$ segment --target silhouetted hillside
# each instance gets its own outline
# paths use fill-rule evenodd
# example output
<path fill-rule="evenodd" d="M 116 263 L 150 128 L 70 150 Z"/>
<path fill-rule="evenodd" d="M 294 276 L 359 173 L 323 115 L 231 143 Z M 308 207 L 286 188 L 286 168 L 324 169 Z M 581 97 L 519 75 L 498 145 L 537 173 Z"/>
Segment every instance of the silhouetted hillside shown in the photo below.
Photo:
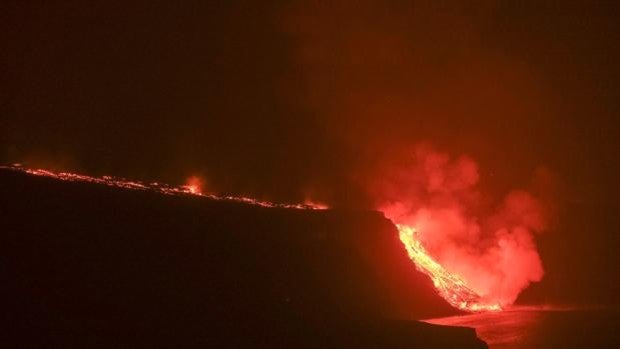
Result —
<path fill-rule="evenodd" d="M 394 226 L 377 212 L 319 211 L 265 208 L 188 196 L 169 196 L 147 191 L 124 190 L 86 183 L 69 183 L 8 170 L 0 170 L 0 212 L 1 217 L 0 252 L 1 294 L 5 348 L 20 345 L 27 347 L 219 347 L 223 346 L 304 347 L 484 347 L 471 329 L 441 327 L 405 320 L 455 313 L 432 289 L 430 280 L 415 270 L 400 242 Z"/>

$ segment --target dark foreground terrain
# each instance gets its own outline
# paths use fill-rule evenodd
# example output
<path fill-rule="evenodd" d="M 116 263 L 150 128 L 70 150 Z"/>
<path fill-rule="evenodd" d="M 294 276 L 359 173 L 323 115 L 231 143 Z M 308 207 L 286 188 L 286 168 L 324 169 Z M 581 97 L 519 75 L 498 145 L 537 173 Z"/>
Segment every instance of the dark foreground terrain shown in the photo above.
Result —
<path fill-rule="evenodd" d="M 378 213 L 272 209 L 186 196 L 169 196 L 147 191 L 124 190 L 93 184 L 64 182 L 8 170 L 0 170 L 0 322 L 0 347 L 68 348 L 132 347 L 255 347 L 484 348 L 485 344 L 476 337 L 473 329 L 439 326 L 401 319 L 437 317 L 456 314 L 432 289 L 429 279 L 416 271 L 401 245 L 395 227 Z"/>
<path fill-rule="evenodd" d="M 577 309 L 561 308 L 557 309 L 542 307 L 516 307 L 512 309 L 496 313 L 483 313 L 462 315 L 426 320 L 430 323 L 455 326 L 465 326 L 475 328 L 479 337 L 485 341 L 491 349 L 524 349 L 557 348 L 620 348 L 620 310 L 613 308 L 603 308 Z"/>

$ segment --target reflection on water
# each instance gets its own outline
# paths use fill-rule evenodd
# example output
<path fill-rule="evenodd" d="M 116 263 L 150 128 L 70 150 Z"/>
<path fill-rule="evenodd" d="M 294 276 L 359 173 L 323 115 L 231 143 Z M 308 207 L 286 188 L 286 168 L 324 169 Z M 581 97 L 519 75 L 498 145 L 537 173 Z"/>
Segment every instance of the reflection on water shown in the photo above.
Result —
<path fill-rule="evenodd" d="M 423 321 L 434 324 L 471 327 L 476 329 L 478 337 L 485 341 L 491 349 L 508 348 L 522 349 L 537 348 L 620 348 L 620 338 L 618 334 L 620 330 L 620 319 L 618 311 L 602 310 L 569 310 L 547 309 L 524 307 L 499 312 L 481 313 L 425 320 Z"/>

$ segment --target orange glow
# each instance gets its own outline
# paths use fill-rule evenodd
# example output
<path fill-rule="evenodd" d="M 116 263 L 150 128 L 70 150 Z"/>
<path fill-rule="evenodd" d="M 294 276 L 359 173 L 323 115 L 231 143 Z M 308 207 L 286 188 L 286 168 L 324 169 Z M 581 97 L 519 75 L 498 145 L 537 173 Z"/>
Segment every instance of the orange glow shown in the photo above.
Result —
<path fill-rule="evenodd" d="M 191 194 L 202 194 L 203 185 L 203 181 L 200 177 L 194 176 L 192 176 L 188 178 L 186 183 L 183 187 Z"/>
<path fill-rule="evenodd" d="M 243 196 L 233 196 L 227 195 L 223 196 L 204 193 L 202 180 L 198 177 L 193 176 L 188 178 L 187 183 L 181 186 L 173 186 L 156 182 L 147 183 L 109 176 L 96 177 L 68 172 L 56 172 L 44 169 L 30 169 L 16 165 L 10 166 L 0 166 L 0 168 L 4 168 L 24 172 L 33 175 L 53 178 L 58 180 L 74 182 L 86 182 L 127 189 L 138 190 L 148 190 L 157 192 L 168 195 L 189 195 L 198 196 L 221 201 L 230 201 L 270 208 L 304 209 L 317 210 L 328 209 L 326 205 L 309 202 L 302 204 L 295 204 L 277 203 L 265 201 Z"/>
<path fill-rule="evenodd" d="M 415 264 L 417 269 L 430 277 L 439 293 L 448 303 L 457 308 L 466 311 L 476 312 L 483 311 L 497 311 L 502 310 L 500 304 L 484 302 L 479 295 L 467 286 L 463 279 L 449 272 L 429 255 L 418 239 L 418 233 L 415 228 L 409 226 L 397 224 L 400 239 L 403 243 L 407 251 L 410 258 Z"/>
<path fill-rule="evenodd" d="M 329 206 L 323 203 L 317 202 L 312 201 L 314 200 L 306 199 L 303 205 L 316 209 L 328 209 L 329 207 Z"/>
<path fill-rule="evenodd" d="M 386 164 L 371 185 L 376 199 L 375 205 L 385 216 L 398 226 L 400 237 L 416 267 L 431 278 L 440 295 L 456 308 L 468 311 L 484 311 L 506 309 L 517 301 L 519 294 L 531 284 L 540 281 L 544 275 L 542 261 L 536 247 L 535 235 L 544 232 L 547 228 L 548 214 L 539 198 L 525 190 L 511 190 L 501 200 L 485 192 L 479 187 L 480 175 L 477 162 L 465 155 L 455 156 L 436 150 L 428 144 L 420 144 L 404 152 L 401 161 Z"/>

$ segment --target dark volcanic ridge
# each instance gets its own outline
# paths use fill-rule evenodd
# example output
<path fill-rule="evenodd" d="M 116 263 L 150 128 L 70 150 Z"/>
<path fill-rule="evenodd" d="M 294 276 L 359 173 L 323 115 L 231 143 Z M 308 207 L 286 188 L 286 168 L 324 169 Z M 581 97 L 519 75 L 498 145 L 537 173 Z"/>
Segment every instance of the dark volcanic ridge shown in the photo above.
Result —
<path fill-rule="evenodd" d="M 415 269 L 400 241 L 395 226 L 378 212 L 269 208 L 230 201 L 220 201 L 186 195 L 166 195 L 150 190 L 127 190 L 78 181 L 67 182 L 0 168 L 0 209 L 2 220 L 0 235 L 0 269 L 4 283 L 2 295 L 5 334 L 0 340 L 6 346 L 68 347 L 167 346 L 216 346 L 381 347 L 485 347 L 472 329 L 430 325 L 411 320 L 455 314 L 455 310 L 436 294 L 429 279 Z"/>

